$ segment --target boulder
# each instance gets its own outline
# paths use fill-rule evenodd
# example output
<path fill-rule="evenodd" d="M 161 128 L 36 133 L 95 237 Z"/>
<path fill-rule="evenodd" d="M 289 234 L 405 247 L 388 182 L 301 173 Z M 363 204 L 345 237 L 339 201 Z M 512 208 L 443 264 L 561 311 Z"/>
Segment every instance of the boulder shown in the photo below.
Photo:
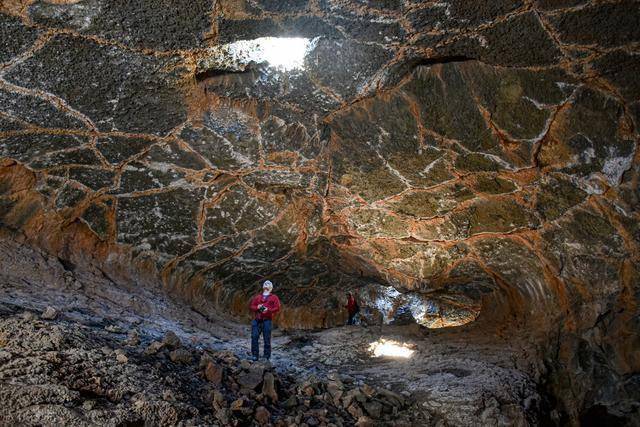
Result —
<path fill-rule="evenodd" d="M 24 320 L 31 321 L 35 320 L 37 318 L 35 314 L 32 312 L 28 311 L 24 311 L 21 315 L 21 316 Z"/>
<path fill-rule="evenodd" d="M 209 382 L 213 383 L 213 384 L 217 385 L 221 384 L 223 376 L 223 367 L 219 364 L 213 361 L 209 361 L 205 369 L 205 376 Z"/>
<path fill-rule="evenodd" d="M 235 400 L 231 403 L 230 408 L 233 411 L 240 410 L 244 405 L 244 399 L 240 398 Z"/>
<path fill-rule="evenodd" d="M 125 344 L 131 346 L 136 346 L 141 343 L 140 342 L 140 337 L 138 331 L 134 329 L 133 329 L 128 332 L 127 340 L 126 338 L 125 343 Z"/>
<path fill-rule="evenodd" d="M 376 388 L 372 387 L 365 383 L 365 384 L 362 385 L 361 390 L 367 398 L 370 398 L 374 396 L 376 392 Z"/>
<path fill-rule="evenodd" d="M 373 401 L 368 401 L 364 403 L 363 402 L 363 406 L 368 415 L 370 416 L 374 419 L 379 419 L 382 413 L 382 406 L 379 402 Z"/>
<path fill-rule="evenodd" d="M 270 412 L 263 406 L 259 406 L 256 410 L 254 416 L 255 420 L 257 421 L 259 425 L 265 425 L 269 423 L 270 419 Z"/>
<path fill-rule="evenodd" d="M 222 408 L 226 408 L 227 404 L 227 402 L 223 395 L 220 391 L 216 390 L 214 390 L 213 395 L 213 400 L 212 404 L 214 409 L 217 411 L 221 410 Z"/>
<path fill-rule="evenodd" d="M 233 412 L 236 412 L 246 416 L 253 412 L 252 407 L 252 402 L 247 399 L 243 397 L 238 399 L 237 399 L 231 403 L 230 408 Z"/>
<path fill-rule="evenodd" d="M 370 419 L 371 418 L 364 416 L 362 416 L 358 418 L 358 420 L 355 425 L 357 427 L 374 427 L 375 425 L 374 421 Z"/>
<path fill-rule="evenodd" d="M 257 364 L 251 364 L 248 370 L 243 370 L 237 378 L 237 381 L 240 386 L 247 389 L 254 390 L 262 383 L 263 379 L 264 369 L 261 365 Z"/>
<path fill-rule="evenodd" d="M 333 381 L 331 381 L 327 383 L 327 390 L 336 405 L 340 405 L 339 404 L 340 399 L 344 393 L 343 389 L 344 387 L 341 383 Z"/>
<path fill-rule="evenodd" d="M 183 348 L 177 348 L 169 353 L 170 360 L 176 363 L 181 363 L 186 364 L 191 363 L 192 359 L 192 355 L 191 352 Z"/>
<path fill-rule="evenodd" d="M 149 356 L 155 354 L 161 349 L 162 349 L 164 345 L 160 342 L 156 341 L 154 341 L 145 349 L 144 354 L 145 356 Z"/>
<path fill-rule="evenodd" d="M 275 386 L 275 378 L 273 374 L 269 372 L 264 374 L 263 381 L 262 394 L 265 396 L 270 398 L 272 402 L 278 402 L 278 395 Z"/>
<path fill-rule="evenodd" d="M 113 324 L 105 326 L 105 329 L 107 332 L 114 333 L 118 334 L 123 332 L 122 328 L 121 328 L 118 326 Z"/>
<path fill-rule="evenodd" d="M 291 395 L 291 396 L 284 401 L 283 400 L 282 406 L 287 409 L 293 408 L 294 407 L 298 405 L 298 400 L 296 396 L 295 395 Z"/>
<path fill-rule="evenodd" d="M 380 388 L 382 389 L 378 389 L 378 397 L 387 402 L 392 406 L 397 407 L 401 407 L 405 406 L 406 402 L 406 398 L 400 394 L 391 391 L 386 389 Z"/>
<path fill-rule="evenodd" d="M 223 408 L 221 409 L 216 411 L 215 414 L 216 419 L 223 425 L 231 425 L 231 419 L 232 417 L 231 410 L 227 408 Z"/>
<path fill-rule="evenodd" d="M 352 402 L 356 401 L 361 403 L 366 401 L 366 396 L 357 388 L 347 391 L 342 398 L 342 405 L 344 408 L 348 408 Z"/>
<path fill-rule="evenodd" d="M 364 415 L 362 410 L 357 403 L 353 402 L 347 409 L 347 411 L 353 418 L 358 419 Z"/>
<path fill-rule="evenodd" d="M 45 320 L 54 320 L 58 315 L 58 311 L 54 308 L 48 305 L 41 315 L 41 318 Z"/>
<path fill-rule="evenodd" d="M 199 369 L 204 370 L 205 370 L 208 365 L 210 362 L 214 362 L 214 360 L 211 356 L 207 354 L 202 354 L 204 355 L 201 355 L 199 363 Z"/>
<path fill-rule="evenodd" d="M 172 331 L 168 331 L 165 335 L 162 341 L 162 344 L 170 348 L 177 348 L 181 346 L 181 342 L 178 336 Z"/>

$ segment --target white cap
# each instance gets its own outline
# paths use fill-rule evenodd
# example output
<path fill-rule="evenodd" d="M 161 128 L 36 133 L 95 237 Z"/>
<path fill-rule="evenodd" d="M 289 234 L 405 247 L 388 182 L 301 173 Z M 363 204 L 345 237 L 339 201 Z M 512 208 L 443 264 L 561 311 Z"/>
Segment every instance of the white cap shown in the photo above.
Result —
<path fill-rule="evenodd" d="M 267 280 L 263 283 L 263 289 L 267 289 L 271 290 L 273 289 L 273 285 L 271 281 Z"/>

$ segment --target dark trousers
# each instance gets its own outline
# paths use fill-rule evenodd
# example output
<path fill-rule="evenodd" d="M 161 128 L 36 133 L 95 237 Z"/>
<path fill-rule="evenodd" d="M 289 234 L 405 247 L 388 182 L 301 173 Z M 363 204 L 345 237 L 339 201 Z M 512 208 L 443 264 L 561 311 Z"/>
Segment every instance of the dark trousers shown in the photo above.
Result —
<path fill-rule="evenodd" d="M 254 358 L 259 358 L 259 337 L 261 333 L 263 335 L 264 343 L 264 349 L 263 353 L 265 358 L 269 359 L 271 355 L 271 337 L 272 321 L 267 319 L 268 320 L 255 320 L 255 318 L 252 322 L 251 347 L 251 353 Z"/>
<path fill-rule="evenodd" d="M 354 320 L 357 313 L 358 312 L 354 312 L 349 314 L 348 323 L 346 324 L 351 325 L 355 324 L 354 323 Z"/>

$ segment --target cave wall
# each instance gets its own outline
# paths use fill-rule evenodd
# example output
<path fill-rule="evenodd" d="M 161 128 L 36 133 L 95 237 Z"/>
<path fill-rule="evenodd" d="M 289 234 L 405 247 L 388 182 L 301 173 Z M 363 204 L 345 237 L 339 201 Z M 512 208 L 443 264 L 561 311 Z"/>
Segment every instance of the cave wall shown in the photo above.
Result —
<path fill-rule="evenodd" d="M 264 277 L 273 280 L 286 306 L 279 320 L 282 327 L 328 327 L 345 321 L 341 298 L 346 289 L 357 291 L 373 320 L 391 320 L 403 312 L 427 327 L 467 325 L 480 331 L 508 328 L 527 330 L 542 348 L 551 392 L 560 397 L 564 412 L 574 419 L 602 406 L 613 417 L 636 413 L 639 393 L 639 194 L 640 50 L 640 4 L 636 1 L 461 1 L 425 2 L 393 0 L 117 1 L 85 0 L 77 1 L 4 1 L 0 10 L 0 222 L 4 234 L 47 249 L 68 260 L 95 265 L 125 283 L 162 287 L 205 313 L 219 309 L 242 315 L 247 297 Z M 272 36 L 312 39 L 302 70 L 285 71 L 254 62 L 241 64 L 228 52 L 234 41 Z"/>

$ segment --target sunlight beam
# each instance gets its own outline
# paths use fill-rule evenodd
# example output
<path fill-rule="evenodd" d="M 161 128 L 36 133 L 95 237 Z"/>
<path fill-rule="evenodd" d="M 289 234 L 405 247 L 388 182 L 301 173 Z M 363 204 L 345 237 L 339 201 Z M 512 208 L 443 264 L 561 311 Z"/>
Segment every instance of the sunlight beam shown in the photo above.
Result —
<path fill-rule="evenodd" d="M 377 341 L 370 344 L 369 349 L 372 353 L 374 357 L 387 357 L 408 358 L 412 357 L 416 350 L 411 349 L 406 343 L 401 343 L 391 340 L 381 339 Z"/>

